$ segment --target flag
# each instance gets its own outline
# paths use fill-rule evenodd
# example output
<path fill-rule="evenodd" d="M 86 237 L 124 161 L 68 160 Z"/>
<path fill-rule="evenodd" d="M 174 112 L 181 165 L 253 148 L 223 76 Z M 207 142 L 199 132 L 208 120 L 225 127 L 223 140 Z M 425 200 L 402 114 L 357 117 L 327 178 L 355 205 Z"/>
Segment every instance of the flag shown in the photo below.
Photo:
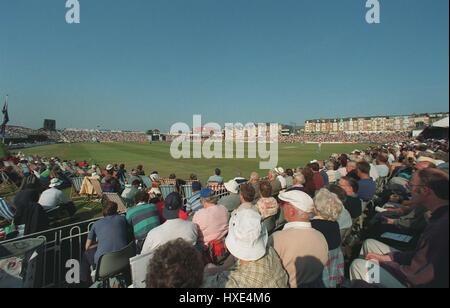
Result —
<path fill-rule="evenodd" d="M 6 125 L 9 121 L 8 108 L 8 96 L 6 96 L 6 99 L 2 110 L 3 116 L 3 121 L 1 127 L 1 135 L 4 136 L 5 134 L 6 129 Z"/>

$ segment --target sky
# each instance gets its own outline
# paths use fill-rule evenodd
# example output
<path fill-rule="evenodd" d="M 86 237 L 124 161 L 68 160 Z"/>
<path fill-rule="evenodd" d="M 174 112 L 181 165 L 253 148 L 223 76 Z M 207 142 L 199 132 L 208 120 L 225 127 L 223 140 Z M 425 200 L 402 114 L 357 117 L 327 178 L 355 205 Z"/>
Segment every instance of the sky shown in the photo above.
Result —
<path fill-rule="evenodd" d="M 366 0 L 80 0 L 81 24 L 66 24 L 66 0 L 0 0 L 0 101 L 9 93 L 10 124 L 40 129 L 45 118 L 56 119 L 58 128 L 90 128 L 136 130 L 159 129 L 166 131 L 176 122 L 184 122 L 192 126 L 192 114 L 201 114 L 204 122 L 228 123 L 267 122 L 302 125 L 306 119 L 449 111 L 449 0 L 381 0 L 381 24 L 366 23 Z"/>

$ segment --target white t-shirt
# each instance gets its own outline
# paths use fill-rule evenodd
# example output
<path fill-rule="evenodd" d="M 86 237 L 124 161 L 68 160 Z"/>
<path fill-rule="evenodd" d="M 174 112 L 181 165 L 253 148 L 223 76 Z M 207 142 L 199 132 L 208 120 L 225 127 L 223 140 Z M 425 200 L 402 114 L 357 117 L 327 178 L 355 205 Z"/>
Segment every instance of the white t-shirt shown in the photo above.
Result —
<path fill-rule="evenodd" d="M 153 229 L 148 233 L 145 241 L 143 247 L 141 254 L 153 252 L 160 246 L 166 243 L 176 239 L 181 238 L 185 240 L 193 245 L 195 245 L 197 241 L 197 226 L 189 221 L 184 221 L 180 219 L 174 219 L 172 220 L 168 220 L 161 225 Z"/>
<path fill-rule="evenodd" d="M 44 210 L 48 210 L 56 207 L 62 204 L 69 202 L 69 201 L 65 194 L 60 190 L 56 188 L 52 188 L 45 190 L 41 195 L 38 202 L 44 209 Z"/>
<path fill-rule="evenodd" d="M 372 164 L 370 164 L 370 177 L 374 180 L 372 181 L 376 181 L 379 177 L 379 176 L 376 166 Z"/>
<path fill-rule="evenodd" d="M 278 174 L 277 178 L 281 184 L 282 189 L 286 189 L 287 183 L 286 184 L 286 180 L 283 176 L 279 175 Z"/>

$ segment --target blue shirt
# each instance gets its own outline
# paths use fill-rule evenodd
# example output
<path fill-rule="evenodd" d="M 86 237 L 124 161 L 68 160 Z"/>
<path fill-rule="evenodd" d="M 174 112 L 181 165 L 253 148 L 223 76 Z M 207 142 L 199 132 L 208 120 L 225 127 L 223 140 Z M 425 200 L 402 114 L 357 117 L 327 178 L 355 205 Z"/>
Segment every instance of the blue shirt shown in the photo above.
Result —
<path fill-rule="evenodd" d="M 221 176 L 213 175 L 214 176 L 210 176 L 208 180 L 208 182 L 215 182 L 219 184 L 223 184 L 223 180 L 224 181 L 222 177 Z"/>
<path fill-rule="evenodd" d="M 358 197 L 364 201 L 369 201 L 374 197 L 376 190 L 376 183 L 371 179 L 362 179 L 358 181 L 359 187 L 358 193 Z"/>
<path fill-rule="evenodd" d="M 125 217 L 118 215 L 114 215 L 112 216 L 108 216 L 94 223 L 94 224 L 90 232 L 87 239 L 98 242 L 97 250 L 94 259 L 96 265 L 100 257 L 105 254 L 108 253 L 119 251 L 127 246 L 128 243 L 127 238 L 127 223 Z"/>

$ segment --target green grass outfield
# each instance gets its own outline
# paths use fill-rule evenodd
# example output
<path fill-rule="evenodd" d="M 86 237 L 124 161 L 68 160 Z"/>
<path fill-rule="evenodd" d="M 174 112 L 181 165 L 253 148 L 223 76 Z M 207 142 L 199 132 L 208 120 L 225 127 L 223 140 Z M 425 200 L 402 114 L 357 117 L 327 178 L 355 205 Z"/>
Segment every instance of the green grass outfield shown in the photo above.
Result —
<path fill-rule="evenodd" d="M 147 174 L 156 169 L 162 177 L 168 177 L 173 171 L 179 178 L 188 178 L 191 173 L 197 174 L 200 180 L 206 181 L 216 167 L 220 168 L 225 179 L 234 178 L 239 172 L 247 178 L 252 171 L 259 171 L 261 175 L 266 174 L 266 170 L 259 170 L 259 159 L 186 159 L 177 160 L 172 158 L 170 154 L 170 143 L 141 144 L 131 143 L 104 143 L 100 144 L 88 143 L 78 144 L 59 144 L 32 148 L 24 150 L 23 153 L 49 157 L 58 157 L 65 160 L 86 160 L 91 163 L 95 162 L 103 167 L 110 163 L 124 163 L 128 172 L 139 164 L 143 165 Z M 366 144 L 323 144 L 321 153 L 317 153 L 317 144 L 279 144 L 279 160 L 278 165 L 288 169 L 306 165 L 310 161 L 314 159 L 326 159 L 333 153 L 348 153 L 356 149 L 365 149 L 370 146 Z"/>

